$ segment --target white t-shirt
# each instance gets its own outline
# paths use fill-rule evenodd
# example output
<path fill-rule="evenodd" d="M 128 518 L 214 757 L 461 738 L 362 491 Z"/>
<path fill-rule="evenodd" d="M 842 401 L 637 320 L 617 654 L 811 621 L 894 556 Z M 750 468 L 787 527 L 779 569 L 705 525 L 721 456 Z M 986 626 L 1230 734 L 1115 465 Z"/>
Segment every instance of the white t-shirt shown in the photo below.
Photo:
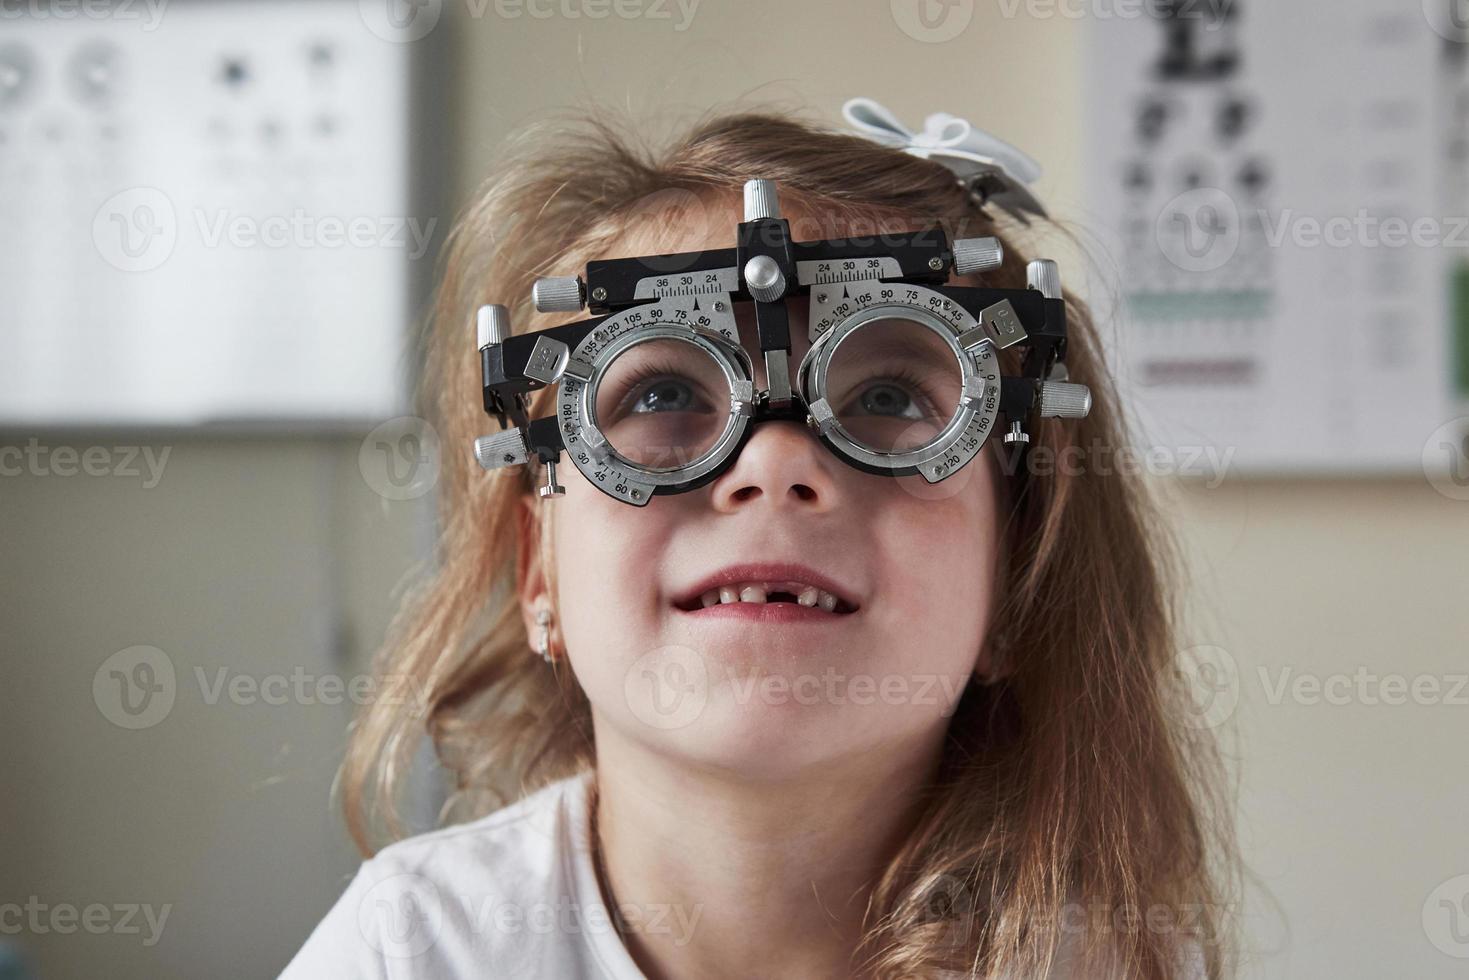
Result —
<path fill-rule="evenodd" d="M 488 977 L 645 980 L 617 933 L 601 894 L 591 857 L 588 794 L 591 770 L 550 785 L 479 820 L 412 837 L 389 846 L 362 864 L 349 886 L 281 975 L 282 980 L 361 978 L 436 980 Z"/>
<path fill-rule="evenodd" d="M 362 864 L 349 886 L 283 972 L 280 980 L 359 978 L 377 980 L 462 980 L 466 978 L 553 978 L 557 980 L 645 980 L 615 929 L 597 882 L 590 844 L 589 791 L 593 775 L 590 770 L 557 782 L 479 820 L 412 837 L 389 846 Z M 697 923 L 678 918 L 673 910 L 647 910 L 638 928 L 668 930 L 687 937 Z M 1067 941 L 1049 976 L 1056 978 L 1079 976 L 1075 948 Z M 1205 975 L 1200 949 L 1188 946 L 1180 977 L 1201 978 Z"/>

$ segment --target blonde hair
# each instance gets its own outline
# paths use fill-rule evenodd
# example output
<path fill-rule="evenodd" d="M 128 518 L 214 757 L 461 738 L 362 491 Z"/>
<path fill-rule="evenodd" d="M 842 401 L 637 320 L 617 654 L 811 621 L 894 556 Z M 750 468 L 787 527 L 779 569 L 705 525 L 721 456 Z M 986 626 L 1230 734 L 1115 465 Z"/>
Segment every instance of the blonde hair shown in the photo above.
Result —
<path fill-rule="evenodd" d="M 1044 976 L 1076 912 L 1067 901 L 1083 899 L 1086 946 L 1130 977 L 1178 976 L 1181 939 L 1200 945 L 1210 978 L 1231 974 L 1233 851 L 1222 769 L 1208 732 L 1183 723 L 1187 695 L 1173 666 L 1176 613 L 1170 589 L 1171 544 L 1135 476 L 1085 467 L 1004 476 L 1001 574 L 990 647 L 1006 668 L 995 684 L 969 686 L 952 716 L 939 775 L 926 791 L 924 816 L 874 886 L 856 965 L 875 976 Z M 1026 255 L 940 165 L 781 113 L 745 111 L 707 117 L 661 151 L 641 144 L 597 112 L 520 130 L 449 235 L 426 335 L 424 405 L 445 446 L 440 485 L 442 531 L 437 568 L 400 610 L 375 666 L 379 673 L 413 677 L 427 715 L 387 701 L 366 705 L 354 724 L 341 781 L 345 818 L 360 849 L 370 855 L 376 840 L 404 836 L 396 801 L 424 730 L 456 785 L 443 818 L 469 818 L 506 802 L 497 789 L 508 777 L 522 793 L 595 763 L 588 701 L 566 669 L 551 669 L 530 652 L 514 584 L 523 498 L 534 497 L 537 473 L 487 475 L 474 465 L 468 446 L 493 427 L 482 412 L 478 361 L 471 342 L 474 310 L 486 302 L 506 303 L 520 332 L 539 323 L 527 299 L 536 276 L 578 272 L 588 259 L 625 253 L 608 249 L 653 194 L 726 194 L 755 176 L 775 179 L 784 200 L 827 216 L 834 228 L 937 219 L 953 238 L 996 233 L 1005 241 L 1005 263 L 982 278 L 987 285 L 1024 288 Z M 1087 419 L 1033 423 L 1031 452 L 1121 445 L 1124 428 L 1085 305 L 1067 294 L 1070 377 L 1090 386 L 1095 400 Z M 537 393 L 530 417 L 550 414 L 550 388 Z M 555 576 L 545 534 L 540 535 L 544 569 Z M 1176 920 L 1168 929 L 1152 926 L 1158 908 Z M 1016 372 L 1015 348 L 1003 369 Z"/>

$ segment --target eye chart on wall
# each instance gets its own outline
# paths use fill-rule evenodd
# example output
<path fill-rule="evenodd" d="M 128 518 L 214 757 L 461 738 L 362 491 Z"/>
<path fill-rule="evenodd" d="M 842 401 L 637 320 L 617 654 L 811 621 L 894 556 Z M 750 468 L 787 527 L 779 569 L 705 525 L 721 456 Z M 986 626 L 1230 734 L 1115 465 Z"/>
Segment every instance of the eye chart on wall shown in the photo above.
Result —
<path fill-rule="evenodd" d="M 13 5 L 0 24 L 0 425 L 360 424 L 398 414 L 406 397 L 405 346 L 416 263 L 431 263 L 427 240 L 437 230 L 410 206 L 409 59 L 413 46 L 376 31 L 353 0 L 187 1 L 164 4 Z"/>
<path fill-rule="evenodd" d="M 1466 191 L 1466 45 L 1413 1 L 1357 0 L 1328 5 L 1234 0 L 1160 0 L 1130 6 L 1135 16 L 1094 17 L 1087 26 L 1088 228 L 1101 234 L 1105 262 L 1119 281 L 1119 307 L 1098 311 L 1115 323 L 1113 361 L 1145 445 L 1233 452 L 1232 469 L 1245 474 L 1412 472 L 1425 465 L 1425 443 L 1464 409 L 1466 386 L 1463 295 L 1469 243 L 1469 195 Z M 1310 50 L 1333 52 L 1328 62 L 1302 56 L 1307 37 Z"/>

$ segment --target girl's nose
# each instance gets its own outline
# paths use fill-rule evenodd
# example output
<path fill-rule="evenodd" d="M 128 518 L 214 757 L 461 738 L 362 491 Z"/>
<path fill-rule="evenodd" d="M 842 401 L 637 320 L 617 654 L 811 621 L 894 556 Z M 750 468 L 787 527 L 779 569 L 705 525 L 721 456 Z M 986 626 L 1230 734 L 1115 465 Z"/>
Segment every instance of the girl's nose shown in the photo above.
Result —
<path fill-rule="evenodd" d="M 841 465 L 804 423 L 790 421 L 767 421 L 757 424 L 731 467 L 711 484 L 713 507 L 724 512 L 731 512 L 742 506 L 760 503 L 776 508 L 798 508 L 805 513 L 826 511 L 837 505 L 842 489 L 833 467 Z"/>

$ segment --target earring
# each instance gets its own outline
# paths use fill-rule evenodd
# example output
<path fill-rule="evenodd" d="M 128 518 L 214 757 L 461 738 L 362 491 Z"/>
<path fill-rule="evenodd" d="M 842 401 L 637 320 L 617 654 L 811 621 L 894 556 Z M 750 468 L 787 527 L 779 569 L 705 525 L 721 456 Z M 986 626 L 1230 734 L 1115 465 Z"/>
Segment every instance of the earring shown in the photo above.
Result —
<path fill-rule="evenodd" d="M 534 649 L 547 663 L 551 663 L 554 659 L 550 653 L 550 630 L 549 625 L 552 613 L 546 608 L 540 608 L 536 614 L 536 621 L 539 627 L 539 631 L 534 644 Z"/>

